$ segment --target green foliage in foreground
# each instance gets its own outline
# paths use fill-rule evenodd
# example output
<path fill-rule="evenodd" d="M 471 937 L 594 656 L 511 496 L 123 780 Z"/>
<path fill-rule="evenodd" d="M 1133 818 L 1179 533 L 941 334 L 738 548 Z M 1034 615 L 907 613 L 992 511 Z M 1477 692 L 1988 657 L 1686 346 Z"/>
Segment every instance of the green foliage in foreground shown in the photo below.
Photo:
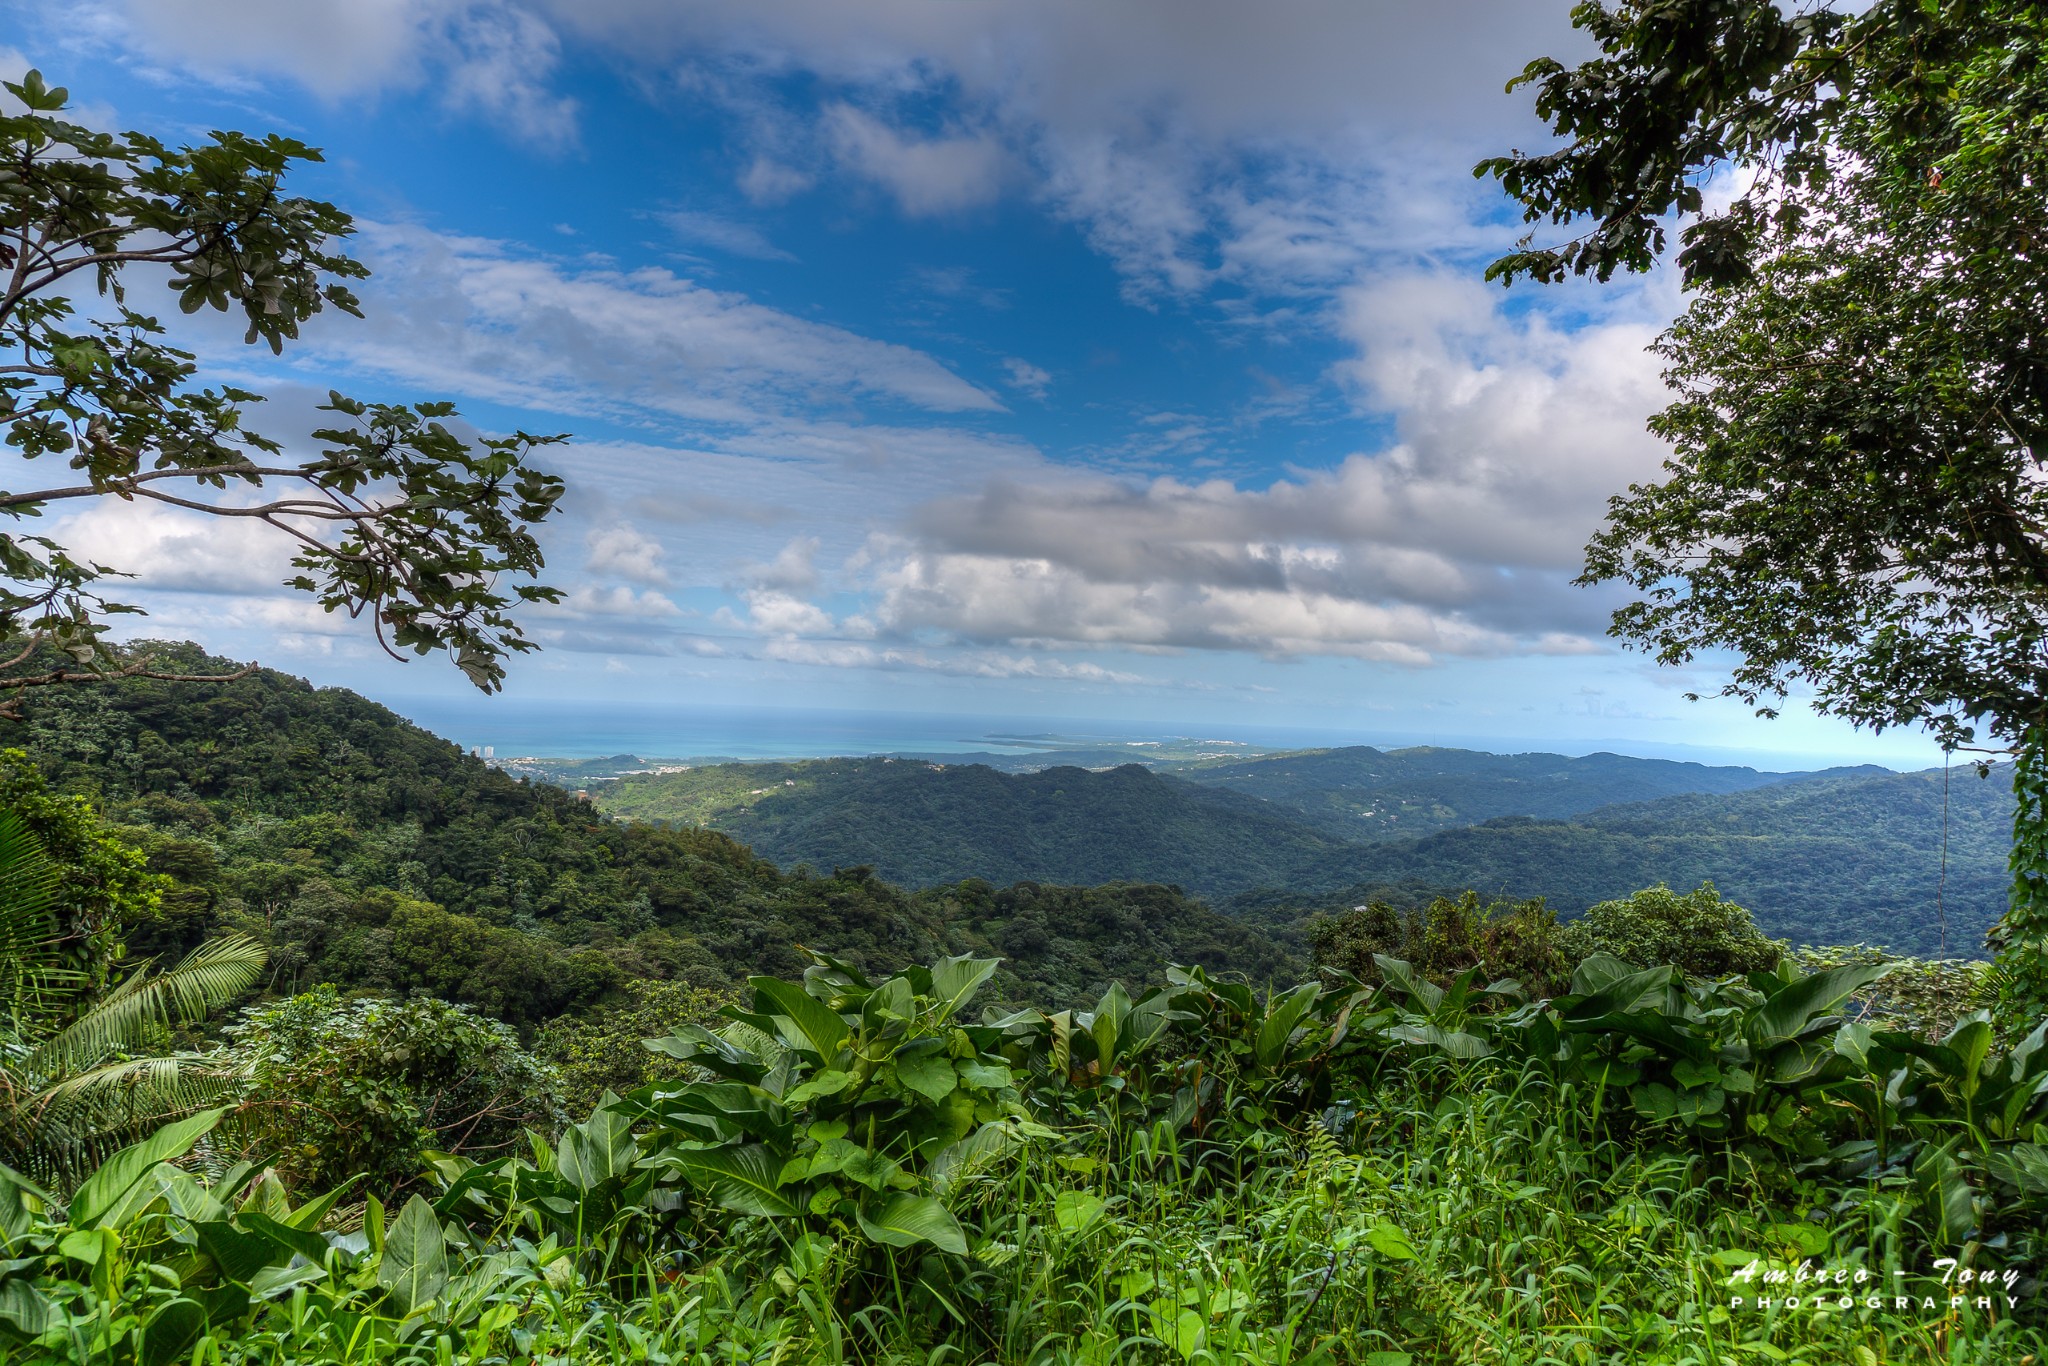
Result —
<path fill-rule="evenodd" d="M 40 839 L 18 810 L 0 805 L 0 1160 L 42 1177 L 75 1177 L 118 1145 L 217 1098 L 232 1087 L 231 1071 L 211 1056 L 171 1053 L 165 1044 L 173 1027 L 190 1027 L 252 984 L 264 966 L 261 947 L 240 935 L 211 940 L 165 971 L 144 960 L 104 994 L 93 991 L 118 955 L 61 913 L 71 867 L 50 857 Z M 93 859 L 134 870 L 125 850 L 76 809 L 64 813 L 84 835 L 80 841 Z M 99 958 L 82 956 L 84 948 L 103 947 Z"/>
<path fill-rule="evenodd" d="M 89 1362 L 995 1361 L 1076 1362 L 1848 1361 L 2006 1363 L 2044 1347 L 2038 1280 L 1998 1283 L 1990 1310 L 1950 1300 L 1934 1259 L 1951 1255 L 1973 1272 L 2037 1266 L 2048 1236 L 2048 1025 L 2001 1053 L 1982 1018 L 1967 1019 L 1940 1045 L 1842 1019 L 1843 1004 L 1886 973 L 1882 964 L 1698 982 L 1602 956 L 1580 966 L 1566 995 L 1533 1003 L 1464 975 L 1442 988 L 1383 958 L 1379 986 L 1260 994 L 1188 970 L 1134 999 L 1116 988 L 1088 1012 L 965 1012 L 994 963 L 956 957 L 877 981 L 821 956 L 800 982 L 757 977 L 722 1029 L 686 1028 L 658 1047 L 705 1070 L 607 1103 L 528 1157 L 433 1160 L 432 1190 L 342 1216 L 332 1194 L 300 1203 L 269 1173 L 217 1162 L 209 1112 L 114 1157 L 65 1204 L 17 1179 L 0 1176 L 0 1327 L 18 1360 Z M 1886 1294 L 1757 1309 L 1764 1274 L 1863 1270 Z"/>

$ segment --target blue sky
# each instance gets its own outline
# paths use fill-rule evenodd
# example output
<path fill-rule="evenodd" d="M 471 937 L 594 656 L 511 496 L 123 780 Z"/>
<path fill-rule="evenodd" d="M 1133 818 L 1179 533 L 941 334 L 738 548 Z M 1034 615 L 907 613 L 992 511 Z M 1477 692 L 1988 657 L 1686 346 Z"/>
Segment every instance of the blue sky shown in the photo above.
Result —
<path fill-rule="evenodd" d="M 1545 138 L 1507 78 L 1535 55 L 1578 52 L 1562 1 L 1342 2 L 834 0 L 87 0 L 10 6 L 4 62 L 69 86 L 87 121 L 187 138 L 221 127 L 290 133 L 326 150 L 296 183 L 357 215 L 368 319 L 322 318 L 281 362 L 239 346 L 238 330 L 203 319 L 184 334 L 215 372 L 265 389 L 273 434 L 307 430 L 327 388 L 378 399 L 452 398 L 479 429 L 572 432 L 547 458 L 572 488 L 544 543 L 565 604 L 525 618 L 545 652 L 517 661 L 506 701 L 860 708 L 1282 726 L 1499 739 L 1504 746 L 1698 746 L 1907 763 L 1935 761 L 1912 737 L 1865 737 L 1794 707 L 1775 723 L 1681 694 L 1717 686 L 1726 664 L 1662 671 L 1603 636 L 1616 596 L 1568 586 L 1609 494 L 1655 475 L 1663 453 L 1641 427 L 1663 392 L 1644 346 L 1683 303 L 1668 278 L 1544 291 L 1484 286 L 1481 269 L 1521 231 L 1496 191 L 1468 174 L 1477 157 Z M 81 513 L 63 532 L 137 578 L 144 628 L 390 699 L 464 696 L 443 662 L 391 663 L 356 629 L 280 588 L 287 549 L 160 509 Z"/>

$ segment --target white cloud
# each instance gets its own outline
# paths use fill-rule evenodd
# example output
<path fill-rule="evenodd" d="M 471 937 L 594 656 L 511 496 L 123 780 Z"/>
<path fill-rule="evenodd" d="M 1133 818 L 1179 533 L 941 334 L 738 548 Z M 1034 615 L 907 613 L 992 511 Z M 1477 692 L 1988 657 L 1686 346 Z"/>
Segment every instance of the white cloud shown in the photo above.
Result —
<path fill-rule="evenodd" d="M 543 616 L 659 618 L 680 616 L 682 612 L 675 603 L 662 594 L 649 590 L 636 591 L 623 585 L 600 585 L 581 584 L 568 590 L 559 604 L 532 604 L 526 610 Z"/>
<path fill-rule="evenodd" d="M 747 576 L 760 587 L 785 591 L 807 591 L 816 587 L 820 577 L 813 560 L 821 548 L 820 538 L 813 536 L 795 538 L 787 543 L 771 563 L 750 568 Z"/>
<path fill-rule="evenodd" d="M 989 652 L 932 653 L 917 649 L 880 648 L 862 644 L 779 639 L 763 647 L 761 657 L 787 663 L 842 669 L 866 669 L 893 672 L 918 671 L 965 677 L 996 679 L 1014 678 L 1125 685 L 1151 683 L 1157 680 L 1084 661 L 1070 662 L 1033 655 L 1020 656 Z"/>
<path fill-rule="evenodd" d="M 798 169 L 766 156 L 756 155 L 738 180 L 739 187 L 749 200 L 758 205 L 771 205 L 783 203 L 810 188 L 814 181 L 812 176 Z"/>
<path fill-rule="evenodd" d="M 707 212 L 677 210 L 663 215 L 663 219 L 680 237 L 736 255 L 754 259 L 795 262 L 797 257 L 776 246 L 757 228 L 750 224 Z"/>
<path fill-rule="evenodd" d="M 832 104 L 823 111 L 823 127 L 837 157 L 848 169 L 883 186 L 894 196 L 903 212 L 911 216 L 937 216 L 981 206 L 999 197 L 1009 158 L 998 139 L 981 133 L 924 138 L 905 134 L 867 113 L 846 104 Z"/>
<path fill-rule="evenodd" d="M 77 559 L 88 559 L 135 576 L 139 587 L 185 591 L 265 594 L 278 592 L 284 580 L 299 572 L 290 566 L 297 544 L 288 536 L 252 519 L 212 516 L 151 503 L 102 498 L 61 520 L 53 534 Z M 106 582 L 106 592 L 118 599 L 126 591 L 123 580 Z"/>
<path fill-rule="evenodd" d="M 779 412 L 854 393 L 938 412 L 997 411 L 1001 403 L 921 351 L 797 317 L 654 267 L 627 271 L 524 253 L 499 242 L 394 225 L 368 225 L 362 236 L 376 280 L 365 292 L 368 321 L 320 328 L 306 349 L 427 384 L 540 411 L 751 425 Z"/>
<path fill-rule="evenodd" d="M 501 0 L 322 0 L 282 5 L 266 0 L 115 0 L 126 19 L 129 40 L 153 57 L 204 75 L 267 78 L 283 73 L 330 102 L 432 85 L 450 109 L 478 114 L 526 140 L 549 149 L 574 140 L 577 104 L 549 88 L 560 57 L 557 29 L 531 8 Z"/>
<path fill-rule="evenodd" d="M 1073 475 L 992 481 L 976 492 L 934 499 L 909 517 L 903 537 L 871 548 L 879 629 L 900 637 L 929 632 L 968 642 L 1043 641 L 1150 647 L 1248 650 L 1268 655 L 1335 654 L 1416 665 L 1447 656 L 1591 651 L 1609 602 L 1566 585 L 1612 491 L 1655 474 L 1664 452 L 1641 428 L 1662 394 L 1645 324 L 1615 320 L 1561 335 L 1539 318 L 1509 319 L 1498 295 L 1455 279 L 1412 277 L 1344 295 L 1341 329 L 1360 349 L 1339 375 L 1369 410 L 1395 413 L 1396 439 L 1388 449 L 1249 489 L 1228 480 L 1157 479 L 1145 484 Z"/>
<path fill-rule="evenodd" d="M 660 561 L 665 553 L 662 545 L 629 524 L 620 524 L 592 529 L 585 538 L 589 553 L 585 566 L 586 572 L 599 575 L 610 575 L 646 586 L 665 586 L 671 581 Z"/>
<path fill-rule="evenodd" d="M 1005 359 L 1003 363 L 1009 386 L 1033 398 L 1045 398 L 1053 377 L 1048 370 L 1019 358 L 1011 357 Z"/>

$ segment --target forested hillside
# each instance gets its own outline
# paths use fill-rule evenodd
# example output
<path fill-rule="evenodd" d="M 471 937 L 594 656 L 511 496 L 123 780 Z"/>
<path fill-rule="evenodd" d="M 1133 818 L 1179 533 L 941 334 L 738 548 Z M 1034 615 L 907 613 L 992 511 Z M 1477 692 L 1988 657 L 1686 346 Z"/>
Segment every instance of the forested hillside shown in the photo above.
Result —
<path fill-rule="evenodd" d="M 137 952 L 184 949 L 218 928 L 244 929 L 270 947 L 273 987 L 282 990 L 324 982 L 467 1001 L 523 1026 L 596 1003 L 629 978 L 676 978 L 718 987 L 757 971 L 801 971 L 799 944 L 864 962 L 889 963 L 945 951 L 988 951 L 991 935 L 1038 948 L 1013 955 L 998 986 L 1020 999 L 1067 1000 L 1100 991 L 1112 975 L 1153 973 L 1175 960 L 1285 973 L 1301 963 L 1296 946 L 1253 936 L 1232 921 L 1168 888 L 1124 884 L 1087 890 L 1031 886 L 1000 894 L 985 884 L 905 893 L 849 858 L 843 871 L 785 871 L 718 832 L 615 822 L 564 790 L 513 779 L 363 697 L 266 671 L 220 686 L 136 679 L 38 696 L 24 723 L 0 723 L 0 748 L 20 748 L 55 790 L 87 795 L 176 881 L 161 921 L 132 928 Z M 185 646 L 173 663 L 193 672 L 235 667 Z"/>
<path fill-rule="evenodd" d="M 1167 765 L 1163 770 L 1196 783 L 1221 787 L 1282 806 L 1335 837 L 1349 841 L 1414 837 L 1509 816 L 1564 820 L 1615 803 L 1648 801 L 1672 795 L 1732 793 L 1803 778 L 1884 773 L 1875 767 L 1815 774 L 1762 772 L 1748 767 L 1718 766 L 1599 753 L 1578 757 L 1541 753 L 1505 755 L 1427 746 L 1388 751 L 1359 746 L 1269 756 L 1247 760 Z"/>
<path fill-rule="evenodd" d="M 641 820 L 709 824 L 783 864 L 870 864 L 884 878 L 918 887 L 978 876 L 998 883 L 1023 879 L 1086 883 L 1127 879 L 1175 884 L 1206 896 L 1295 881 L 1302 868 L 1339 855 L 1344 846 L 1286 812 L 1229 791 L 1212 791 L 1128 764 L 1102 772 L 1066 767 L 1006 775 L 984 766 L 873 758 L 714 766 L 672 774 L 627 777 L 593 789 L 593 799 L 608 812 Z"/>
<path fill-rule="evenodd" d="M 1943 884 L 1943 775 L 1867 769 L 1795 776 L 1601 756 L 1490 756 L 1452 750 L 1332 750 L 1157 775 L 1131 764 L 1100 773 L 1071 768 L 1005 775 L 984 767 L 879 759 L 724 765 L 623 779 L 591 789 L 598 804 L 625 817 L 712 825 L 784 865 L 867 863 L 888 879 L 919 886 L 973 877 L 1086 883 L 1124 877 L 1173 883 L 1287 926 L 1313 910 L 1355 905 L 1369 884 L 1545 897 L 1564 916 L 1659 881 L 1688 888 L 1708 880 L 1754 911 L 1769 933 L 1801 943 L 1869 942 L 1920 954 L 1940 949 L 1939 908 L 1949 915 L 1948 952 L 1974 955 L 2004 904 L 2012 798 L 2007 770 L 1981 780 L 1967 764 L 1953 773 L 1947 814 L 1948 862 Z M 1340 841 L 1327 832 L 1362 803 L 1379 837 Z M 1688 785 L 1698 790 L 1651 801 L 1593 802 L 1603 778 L 1618 796 Z M 1420 837 L 1388 837 L 1401 821 L 1448 827 Z M 1450 826 L 1457 816 L 1505 809 L 1514 815 Z M 1544 819 L 1525 813 L 1568 810 L 1573 819 Z M 1347 784 L 1319 797 L 1316 781 Z M 1220 773 L 1229 787 L 1198 786 Z"/>
<path fill-rule="evenodd" d="M 1347 866 L 1355 873 L 1338 893 L 1295 905 L 1351 905 L 1359 883 L 1404 882 L 1471 887 L 1508 896 L 1544 896 L 1561 915 L 1569 915 L 1657 880 L 1685 888 L 1711 879 L 1725 895 L 1751 909 L 1768 933 L 1797 943 L 1826 944 L 1865 942 L 1912 954 L 1936 954 L 1940 948 L 1940 911 L 1947 913 L 1947 954 L 1970 956 L 1983 952 L 1983 934 L 2004 910 L 2009 885 L 2005 864 L 2013 804 L 2008 768 L 1981 779 L 1965 764 L 1951 776 L 1947 816 L 1947 869 L 1943 878 L 1943 774 L 1937 771 L 1787 783 L 1721 796 L 1691 795 L 1603 808 L 1569 822 L 1513 818 L 1360 850 Z M 1341 870 L 1334 863 L 1306 877 L 1327 879 Z"/>

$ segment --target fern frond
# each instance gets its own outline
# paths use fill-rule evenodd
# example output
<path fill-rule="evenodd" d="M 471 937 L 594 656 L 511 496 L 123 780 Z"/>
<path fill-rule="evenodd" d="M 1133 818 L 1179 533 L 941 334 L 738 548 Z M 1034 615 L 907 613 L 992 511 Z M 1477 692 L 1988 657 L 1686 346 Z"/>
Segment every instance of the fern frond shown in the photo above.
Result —
<path fill-rule="evenodd" d="M 25 1059 L 25 1071 L 42 1078 L 55 1078 L 97 1066 L 111 1053 L 138 1040 L 151 1024 L 195 1023 L 213 1009 L 237 997 L 259 979 L 268 957 L 263 945 L 246 935 L 232 934 L 208 940 L 172 968 L 151 976 L 139 969 L 97 1005 L 62 1030 L 37 1044 Z"/>

